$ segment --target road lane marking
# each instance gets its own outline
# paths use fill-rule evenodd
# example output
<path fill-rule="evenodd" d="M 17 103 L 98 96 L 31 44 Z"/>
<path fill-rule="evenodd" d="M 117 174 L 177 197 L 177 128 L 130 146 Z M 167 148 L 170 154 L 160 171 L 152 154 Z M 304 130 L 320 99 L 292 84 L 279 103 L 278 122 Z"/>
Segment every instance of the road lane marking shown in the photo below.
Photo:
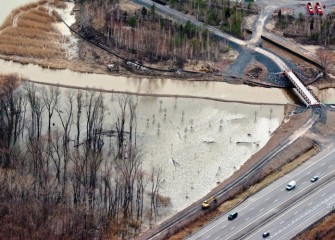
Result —
<path fill-rule="evenodd" d="M 309 206 L 314 203 L 312 202 L 311 202 L 307 205 Z"/>
<path fill-rule="evenodd" d="M 247 221 L 250 219 L 250 218 L 249 217 L 244 220 Z"/>
<path fill-rule="evenodd" d="M 335 151 L 333 150 L 312 163 L 313 164 L 304 167 L 303 169 L 292 176 L 289 178 L 293 178 L 301 174 L 306 171 L 306 170 L 311 168 L 321 162 L 325 160 L 325 158 L 326 158 L 335 153 Z M 220 223 L 215 224 L 215 222 L 213 225 L 198 235 L 196 236 L 199 237 L 200 237 L 206 234 L 218 225 Z M 278 190 L 279 187 L 282 187 L 282 186 L 281 182 L 277 187 L 272 188 L 272 190 L 259 197 L 260 199 L 270 193 L 276 190 Z M 240 208 L 239 212 L 240 211 L 249 207 L 249 205 L 244 206 L 246 207 Z M 253 207 L 254 208 L 252 208 L 247 209 L 251 211 L 255 208 Z M 285 189 L 283 188 L 280 190 L 281 192 Z M 331 172 L 326 175 L 328 175 L 334 171 L 331 171 Z M 286 198 L 286 201 L 291 200 L 290 199 L 290 198 L 287 200 Z M 304 189 L 301 190 L 304 190 L 309 187 L 309 186 Z M 273 206 L 274 209 L 277 206 Z M 246 227 L 251 224 L 253 223 L 251 223 L 246 226 Z M 270 212 L 269 210 L 267 213 Z M 262 214 L 261 218 L 263 216 Z M 229 238 L 228 235 L 227 237 Z M 311 173 L 310 171 L 309 173 Z M 241 229 L 244 229 L 245 227 L 244 228 Z"/>
<path fill-rule="evenodd" d="M 300 205 L 304 204 L 310 200 L 312 199 L 309 199 L 317 195 L 318 195 L 319 192 L 325 191 L 327 186 L 329 186 L 329 184 L 334 184 L 334 181 L 330 182 L 329 182 L 325 185 L 323 185 L 323 188 L 317 189 L 314 193 L 313 195 L 309 195 L 308 197 L 297 203 L 285 211 L 285 214 L 287 214 L 297 209 Z M 251 223 L 244 227 L 241 227 L 240 231 L 238 232 L 240 232 L 249 226 L 254 223 L 253 221 L 252 223 Z M 261 218 L 267 214 L 265 212 L 263 215 L 257 218 L 255 218 L 255 222 Z M 277 219 L 278 220 L 286 216 L 284 215 L 279 215 Z M 246 238 L 244 239 L 251 239 L 252 235 L 253 234 L 247 236 L 249 237 Z M 268 225 L 266 224 L 260 228 L 260 230 Z M 283 230 L 287 228 L 288 227 L 285 227 L 281 229 Z M 300 216 L 301 218 L 303 217 L 301 216 Z M 230 235 L 229 238 L 231 237 Z"/>
<path fill-rule="evenodd" d="M 293 214 L 295 215 L 299 212 L 298 211 Z"/>
<path fill-rule="evenodd" d="M 334 149 L 333 151 L 332 151 L 328 153 L 324 156 L 323 156 L 319 159 L 311 164 L 306 166 L 306 167 L 291 177 L 292 178 L 294 178 L 301 174 L 307 170 L 311 168 L 318 163 L 326 159 L 326 158 L 334 153 L 335 153 Z M 276 190 L 280 187 L 282 187 L 282 184 L 279 185 L 274 187 L 271 191 L 267 192 L 258 198 L 261 199 L 272 192 Z M 244 207 L 240 208 L 239 212 L 240 211 L 246 208 L 252 204 L 249 204 Z M 283 188 L 279 191 L 281 192 L 285 190 L 285 188 Z M 311 172 L 310 170 L 307 174 L 307 175 L 311 174 Z M 251 210 L 253 209 L 248 209 Z"/>
<path fill-rule="evenodd" d="M 231 231 L 236 227 L 233 227 L 229 230 Z"/>
<path fill-rule="evenodd" d="M 284 220 L 280 222 L 280 225 L 284 223 L 285 221 Z"/>
<path fill-rule="evenodd" d="M 278 201 L 278 199 L 276 199 L 275 198 L 274 203 Z"/>
<path fill-rule="evenodd" d="M 260 208 L 260 212 L 261 212 L 265 209 L 263 207 L 261 210 Z"/>

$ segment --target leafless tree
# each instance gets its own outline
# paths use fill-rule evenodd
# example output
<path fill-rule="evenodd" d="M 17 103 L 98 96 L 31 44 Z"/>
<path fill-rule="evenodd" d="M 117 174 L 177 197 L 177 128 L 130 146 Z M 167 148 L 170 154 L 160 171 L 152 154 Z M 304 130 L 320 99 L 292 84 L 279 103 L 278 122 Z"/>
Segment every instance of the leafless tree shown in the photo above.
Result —
<path fill-rule="evenodd" d="M 42 98 L 44 102 L 44 104 L 48 112 L 48 133 L 50 136 L 51 130 L 51 119 L 53 115 L 55 109 L 59 101 L 60 93 L 59 87 L 49 86 L 48 88 L 44 87 L 41 90 L 42 94 Z"/>
<path fill-rule="evenodd" d="M 83 98 L 83 94 L 81 90 L 78 90 L 77 93 L 76 97 L 77 109 L 76 122 L 77 132 L 76 139 L 76 143 L 77 147 L 79 145 L 80 137 L 80 132 L 81 134 L 80 127 L 81 116 L 82 110 Z"/>
<path fill-rule="evenodd" d="M 24 86 L 24 88 L 27 99 L 30 106 L 31 116 L 31 122 L 30 133 L 29 131 L 30 136 L 34 138 L 35 136 L 38 138 L 41 136 L 42 124 L 43 123 L 42 118 L 42 114 L 45 108 L 44 102 L 41 98 L 38 93 L 38 89 L 34 84 L 26 82 Z"/>
<path fill-rule="evenodd" d="M 162 182 L 161 176 L 162 172 L 162 168 L 161 167 L 159 168 L 152 167 L 151 174 L 150 183 L 151 181 L 151 214 L 152 214 L 155 221 L 156 221 L 158 214 L 158 207 L 157 200 Z"/>
<path fill-rule="evenodd" d="M 325 72 L 327 72 L 331 69 L 329 68 L 334 65 L 335 61 L 335 56 L 333 52 L 329 49 L 322 49 L 317 51 L 317 56 L 319 57 L 321 65 L 324 69 Z"/>
<path fill-rule="evenodd" d="M 25 100 L 20 90 L 17 90 L 18 80 L 16 76 L 10 74 L 5 80 L 0 91 L 0 134 L 1 164 L 4 167 L 9 167 L 14 145 L 15 145 L 20 135 L 23 130 L 23 121 Z"/>

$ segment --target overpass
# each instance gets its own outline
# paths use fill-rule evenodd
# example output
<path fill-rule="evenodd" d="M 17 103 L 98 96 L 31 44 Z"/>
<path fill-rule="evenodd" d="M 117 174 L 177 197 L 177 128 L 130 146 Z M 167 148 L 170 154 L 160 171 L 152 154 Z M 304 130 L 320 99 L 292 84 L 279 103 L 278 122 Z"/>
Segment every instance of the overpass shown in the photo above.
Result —
<path fill-rule="evenodd" d="M 296 88 L 294 89 L 301 100 L 307 105 L 315 105 L 320 104 L 320 101 L 318 99 L 308 86 L 305 86 L 298 76 L 294 71 L 290 70 L 284 70 L 284 74 L 290 81 L 294 86 Z"/>

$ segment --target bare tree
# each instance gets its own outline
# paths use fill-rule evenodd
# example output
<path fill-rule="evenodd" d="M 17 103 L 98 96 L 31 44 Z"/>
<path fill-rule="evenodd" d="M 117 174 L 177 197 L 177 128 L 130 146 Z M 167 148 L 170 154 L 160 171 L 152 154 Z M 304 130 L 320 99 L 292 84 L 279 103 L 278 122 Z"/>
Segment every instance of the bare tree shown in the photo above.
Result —
<path fill-rule="evenodd" d="M 319 57 L 321 65 L 324 69 L 325 72 L 327 72 L 331 69 L 329 68 L 334 65 L 335 61 L 335 56 L 330 49 L 322 49 L 317 51 L 317 56 Z"/>
<path fill-rule="evenodd" d="M 44 102 L 44 104 L 48 112 L 48 133 L 50 136 L 51 130 L 51 119 L 53 115 L 55 109 L 59 101 L 60 93 L 59 87 L 50 86 L 47 88 L 43 87 L 41 90 L 42 94 L 42 98 Z"/>
<path fill-rule="evenodd" d="M 18 80 L 16 76 L 10 74 L 5 80 L 0 91 L 0 142 L 1 156 L 2 160 L 1 162 L 3 167 L 9 167 L 12 154 L 13 148 L 19 138 L 20 134 L 23 130 L 23 122 L 25 100 L 20 90 L 16 89 L 18 85 Z"/>
<path fill-rule="evenodd" d="M 43 122 L 42 119 L 42 114 L 45 108 L 44 102 L 42 100 L 38 93 L 38 89 L 37 88 L 34 84 L 30 83 L 26 82 L 28 83 L 25 83 L 24 88 L 28 102 L 30 106 L 31 116 L 31 125 L 29 135 L 30 133 L 30 137 L 35 137 L 35 135 L 38 139 L 41 135 L 42 125 Z"/>
<path fill-rule="evenodd" d="M 79 145 L 80 137 L 80 125 L 82 109 L 83 94 L 81 90 L 78 90 L 77 93 L 76 97 L 77 109 L 77 113 L 76 117 L 77 119 L 76 124 L 77 130 L 76 143 L 77 147 Z"/>
<path fill-rule="evenodd" d="M 152 214 L 155 221 L 159 213 L 158 212 L 157 197 L 158 199 L 159 192 L 162 182 L 161 176 L 162 172 L 162 168 L 161 167 L 159 168 L 152 167 L 151 174 L 150 183 L 151 181 L 151 214 Z"/>

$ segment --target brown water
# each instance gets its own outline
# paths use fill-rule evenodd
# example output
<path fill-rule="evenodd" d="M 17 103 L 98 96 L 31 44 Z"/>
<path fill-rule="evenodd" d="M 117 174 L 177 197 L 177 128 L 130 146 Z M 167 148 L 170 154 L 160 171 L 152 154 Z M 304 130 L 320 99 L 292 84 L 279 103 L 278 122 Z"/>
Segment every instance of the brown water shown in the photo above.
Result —
<path fill-rule="evenodd" d="M 87 88 L 102 89 L 100 90 L 128 93 L 135 93 L 160 96 L 179 96 L 215 99 L 217 100 L 257 103 L 280 104 L 284 104 L 292 102 L 282 89 L 273 89 L 257 87 L 252 87 L 244 85 L 234 85 L 221 82 L 206 82 L 178 80 L 165 79 L 153 78 L 155 79 L 145 78 L 131 77 L 91 74 L 79 73 L 68 70 L 54 70 L 44 69 L 36 65 L 29 64 L 25 65 L 8 61 L 0 60 L 0 73 L 18 73 L 20 76 L 28 78 L 39 83 L 58 84 L 71 87 Z"/>

